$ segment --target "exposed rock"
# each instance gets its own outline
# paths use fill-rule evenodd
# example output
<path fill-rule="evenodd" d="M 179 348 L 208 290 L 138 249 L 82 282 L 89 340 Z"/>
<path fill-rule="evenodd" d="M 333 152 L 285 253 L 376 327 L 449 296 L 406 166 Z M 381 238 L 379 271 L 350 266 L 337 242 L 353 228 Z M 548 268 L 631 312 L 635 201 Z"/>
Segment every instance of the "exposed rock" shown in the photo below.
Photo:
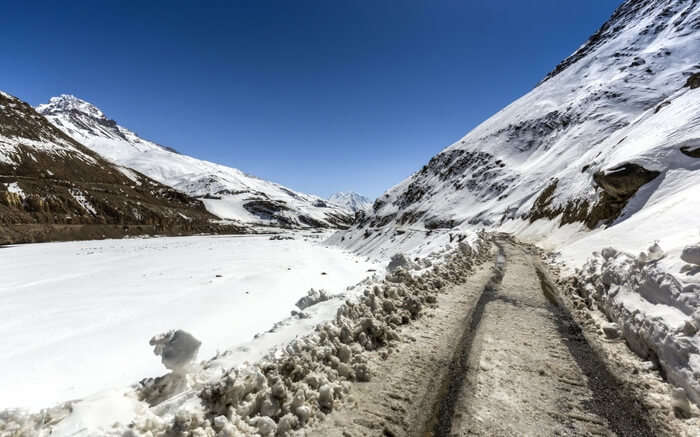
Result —
<path fill-rule="evenodd" d="M 690 88 L 691 89 L 695 89 L 699 87 L 700 87 L 700 72 L 696 73 L 695 73 L 688 77 L 687 82 L 686 80 L 685 86 Z"/>
<path fill-rule="evenodd" d="M 601 328 L 608 339 L 615 339 L 619 337 L 620 333 L 619 327 L 614 323 L 605 323 L 607 324 L 603 324 Z"/>
<path fill-rule="evenodd" d="M 700 158 L 700 147 L 695 147 L 695 148 L 688 146 L 684 146 L 680 148 L 681 152 L 686 155 L 693 158 Z"/>
<path fill-rule="evenodd" d="M 648 170 L 634 163 L 626 163 L 608 170 L 595 173 L 593 178 L 597 185 L 602 188 L 607 195 L 612 199 L 621 201 L 625 201 L 633 196 L 641 186 L 656 178 L 660 174 L 658 171 Z"/>

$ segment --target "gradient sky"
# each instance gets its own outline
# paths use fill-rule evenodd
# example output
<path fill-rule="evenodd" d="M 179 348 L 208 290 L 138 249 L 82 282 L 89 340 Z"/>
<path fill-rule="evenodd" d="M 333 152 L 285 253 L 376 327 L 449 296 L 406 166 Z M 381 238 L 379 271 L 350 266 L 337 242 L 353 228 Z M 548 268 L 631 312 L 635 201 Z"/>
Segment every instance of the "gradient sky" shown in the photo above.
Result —
<path fill-rule="evenodd" d="M 530 90 L 548 71 L 582 44 L 609 17 L 619 2 L 608 0 L 545 0 L 479 1 L 298 0 L 283 2 L 78 1 L 62 2 L 4 2 L 0 30 L 4 60 L 0 73 L 0 88 L 36 106 L 61 93 L 70 93 L 93 103 L 119 123 L 146 138 L 196 157 L 229 165 L 298 190 L 326 196 L 336 191 L 356 191 L 374 198 L 421 167 L 434 155 L 504 106 Z"/>

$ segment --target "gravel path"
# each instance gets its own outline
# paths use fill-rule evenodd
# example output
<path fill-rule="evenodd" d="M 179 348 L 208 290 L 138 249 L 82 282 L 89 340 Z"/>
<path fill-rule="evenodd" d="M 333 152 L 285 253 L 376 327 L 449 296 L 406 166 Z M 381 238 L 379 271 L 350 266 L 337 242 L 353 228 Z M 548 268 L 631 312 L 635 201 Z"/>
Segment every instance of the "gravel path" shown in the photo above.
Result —
<path fill-rule="evenodd" d="M 498 436 L 587 435 L 652 436 L 641 408 L 618 389 L 617 382 L 598 359 L 569 315 L 556 304 L 556 291 L 536 253 L 507 239 L 501 239 L 500 244 L 506 258 L 504 275 L 500 287 L 485 291 L 481 299 L 484 308 L 476 310 L 481 320 L 472 320 L 473 343 L 465 358 L 468 364 L 464 382 L 459 382 L 459 396 L 453 408 L 449 428 L 435 427 L 433 436 Z"/>
<path fill-rule="evenodd" d="M 503 236 L 497 238 L 498 253 L 493 262 L 484 264 L 476 270 L 466 284 L 454 287 L 439 297 L 437 306 L 403 331 L 402 338 L 409 338 L 388 353 L 374 357 L 370 362 L 373 378 L 371 382 L 353 384 L 349 401 L 308 432 L 309 436 L 544 436 L 559 435 L 650 436 L 654 435 L 646 421 L 646 414 L 636 401 L 626 396 L 590 347 L 575 322 L 556 303 L 557 292 L 535 250 Z"/>

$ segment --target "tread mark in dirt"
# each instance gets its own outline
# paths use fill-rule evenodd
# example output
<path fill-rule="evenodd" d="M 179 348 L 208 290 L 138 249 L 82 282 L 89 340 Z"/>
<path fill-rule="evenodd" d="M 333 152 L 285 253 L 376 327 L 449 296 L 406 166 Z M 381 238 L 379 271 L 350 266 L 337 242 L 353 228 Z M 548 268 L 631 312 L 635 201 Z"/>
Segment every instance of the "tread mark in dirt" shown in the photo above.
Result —
<path fill-rule="evenodd" d="M 505 266 L 505 255 L 503 247 L 498 243 L 496 243 L 499 251 L 493 273 L 482 293 L 474 309 L 469 326 L 465 330 L 455 351 L 442 387 L 440 399 L 436 405 L 432 416 L 425 428 L 425 436 L 441 437 L 449 436 L 451 431 L 456 402 L 465 383 L 466 376 L 468 372 L 468 353 L 471 347 L 486 304 L 491 300 L 493 292 L 498 288 L 503 278 Z"/>

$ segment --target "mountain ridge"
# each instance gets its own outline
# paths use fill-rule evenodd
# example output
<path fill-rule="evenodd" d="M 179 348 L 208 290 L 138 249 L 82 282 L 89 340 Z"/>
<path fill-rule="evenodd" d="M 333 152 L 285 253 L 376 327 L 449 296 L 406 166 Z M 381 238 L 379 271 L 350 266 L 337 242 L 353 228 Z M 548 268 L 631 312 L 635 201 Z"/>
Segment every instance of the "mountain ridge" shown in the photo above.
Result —
<path fill-rule="evenodd" d="M 336 192 L 328 197 L 329 202 L 342 206 L 354 213 L 359 211 L 366 212 L 370 212 L 373 201 L 367 197 L 355 192 Z"/>
<path fill-rule="evenodd" d="M 642 186 L 681 164 L 691 171 L 697 166 L 696 162 L 683 156 L 680 149 L 698 141 L 698 120 L 687 107 L 698 107 L 697 92 L 686 83 L 700 71 L 697 55 L 700 49 L 700 13 L 691 1 L 665 2 L 631 0 L 623 3 L 594 36 L 544 78 L 537 87 L 508 105 L 432 158 L 423 168 L 383 194 L 374 203 L 372 213 L 356 226 L 381 229 L 387 226 L 418 226 L 427 229 L 452 229 L 459 226 L 497 227 L 504 223 L 517 220 L 533 222 L 539 219 L 555 220 L 561 225 L 580 223 L 591 229 L 612 224 L 624 217 L 628 202 Z"/>
<path fill-rule="evenodd" d="M 172 149 L 142 138 L 135 133 L 111 120 L 96 106 L 74 96 L 65 94 L 50 99 L 48 103 L 37 106 L 37 111 L 65 133 L 111 161 L 123 166 L 137 170 L 166 185 L 203 201 L 208 211 L 222 219 L 235 221 L 247 225 L 298 228 L 318 227 L 323 228 L 346 228 L 353 221 L 346 210 L 327 203 L 319 197 L 294 191 L 277 183 L 267 181 L 245 173 L 238 169 L 195 158 L 176 152 Z"/>
<path fill-rule="evenodd" d="M 99 155 L 57 129 L 27 103 L 4 92 L 0 92 L 0 244 L 57 240 L 89 239 L 147 234 L 161 234 L 174 235 L 207 232 L 244 232 L 242 227 L 228 225 L 224 227 L 212 222 L 216 218 L 207 212 L 201 202 L 157 182 L 135 171 L 109 163 Z"/>

